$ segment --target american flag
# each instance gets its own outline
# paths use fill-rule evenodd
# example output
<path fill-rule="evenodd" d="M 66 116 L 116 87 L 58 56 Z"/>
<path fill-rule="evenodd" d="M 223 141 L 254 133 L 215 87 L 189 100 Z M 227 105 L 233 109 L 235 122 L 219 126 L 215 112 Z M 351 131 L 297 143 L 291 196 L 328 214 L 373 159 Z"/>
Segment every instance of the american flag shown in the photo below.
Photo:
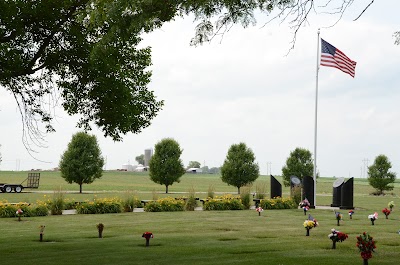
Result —
<path fill-rule="evenodd" d="M 321 38 L 321 58 L 320 65 L 329 67 L 333 67 L 338 69 L 350 75 L 354 78 L 355 74 L 355 72 L 356 62 L 347 57 L 343 52 L 338 49 Z"/>

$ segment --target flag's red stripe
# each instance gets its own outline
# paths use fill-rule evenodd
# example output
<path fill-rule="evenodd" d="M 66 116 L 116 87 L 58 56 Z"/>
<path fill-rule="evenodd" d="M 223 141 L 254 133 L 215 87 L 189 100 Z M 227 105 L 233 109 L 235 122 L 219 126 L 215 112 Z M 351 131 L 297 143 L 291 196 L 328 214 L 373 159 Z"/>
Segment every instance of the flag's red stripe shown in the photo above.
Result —
<path fill-rule="evenodd" d="M 340 51 L 341 50 L 336 49 L 335 56 L 330 55 L 332 54 L 326 53 L 322 53 L 321 56 L 321 60 L 320 64 L 323 66 L 331 67 L 336 68 L 354 77 L 355 73 L 355 69 L 356 63 L 350 59 Z"/>

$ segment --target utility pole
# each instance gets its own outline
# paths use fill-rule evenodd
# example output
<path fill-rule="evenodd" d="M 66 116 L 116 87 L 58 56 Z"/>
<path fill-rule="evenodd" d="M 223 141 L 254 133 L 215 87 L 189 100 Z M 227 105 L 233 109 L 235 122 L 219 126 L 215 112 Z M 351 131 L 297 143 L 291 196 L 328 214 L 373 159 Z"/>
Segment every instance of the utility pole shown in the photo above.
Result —
<path fill-rule="evenodd" d="M 361 161 L 364 163 L 364 177 L 367 178 L 367 171 L 369 160 L 370 159 L 365 158 Z"/>
<path fill-rule="evenodd" d="M 16 171 L 19 171 L 20 169 L 20 161 L 21 163 L 20 159 L 16 159 Z"/>
<path fill-rule="evenodd" d="M 267 162 L 267 175 L 271 175 L 272 174 L 271 171 L 272 173 L 271 168 L 272 162 Z"/>

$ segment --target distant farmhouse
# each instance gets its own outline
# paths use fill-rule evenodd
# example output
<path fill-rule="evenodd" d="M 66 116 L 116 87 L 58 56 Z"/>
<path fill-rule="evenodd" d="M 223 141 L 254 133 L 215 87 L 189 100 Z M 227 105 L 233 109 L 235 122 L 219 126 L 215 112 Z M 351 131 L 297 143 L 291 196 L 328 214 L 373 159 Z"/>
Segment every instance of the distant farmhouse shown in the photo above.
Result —
<path fill-rule="evenodd" d="M 188 173 L 202 173 L 202 169 L 200 168 L 189 168 L 185 171 Z"/>

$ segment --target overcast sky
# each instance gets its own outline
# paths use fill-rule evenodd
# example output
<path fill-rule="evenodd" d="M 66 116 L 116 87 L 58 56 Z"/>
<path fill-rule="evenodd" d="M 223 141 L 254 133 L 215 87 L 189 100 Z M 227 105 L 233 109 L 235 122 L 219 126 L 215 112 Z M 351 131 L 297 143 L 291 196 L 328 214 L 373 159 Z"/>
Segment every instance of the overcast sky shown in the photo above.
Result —
<path fill-rule="evenodd" d="M 288 23 L 276 21 L 262 27 L 269 18 L 264 15 L 257 16 L 258 24 L 245 29 L 236 25 L 221 39 L 217 37 L 211 43 L 198 47 L 190 47 L 189 42 L 194 33 L 195 22 L 192 17 L 181 18 L 144 37 L 143 45 L 152 47 L 153 74 L 149 89 L 154 91 L 158 98 L 165 100 L 165 106 L 149 127 L 139 135 L 127 134 L 122 142 L 117 143 L 103 137 L 101 131 L 96 128 L 90 133 L 96 134 L 106 162 L 106 169 L 116 169 L 127 163 L 136 164 L 135 158 L 164 138 L 171 137 L 177 140 L 183 150 L 182 159 L 185 165 L 194 160 L 210 167 L 221 166 L 231 145 L 244 141 L 254 152 L 262 174 L 269 174 L 268 163 L 273 174 L 281 175 L 281 169 L 290 153 L 297 147 L 305 148 L 314 153 L 314 127 L 317 50 L 317 29 L 321 28 L 321 37 L 340 50 L 357 63 L 355 79 L 335 68 L 321 67 L 319 73 L 317 165 L 321 176 L 352 177 L 364 176 L 364 159 L 370 165 L 378 154 L 386 154 L 391 161 L 395 172 L 400 172 L 400 113 L 399 109 L 400 95 L 400 46 L 394 45 L 393 33 L 400 29 L 399 17 L 400 1 L 387 1 L 375 1 L 359 20 L 353 21 L 370 1 L 357 1 L 334 27 L 330 27 L 338 17 L 329 15 L 311 15 L 309 24 L 300 29 L 294 49 L 287 55 L 293 35 Z M 2 88 L 0 94 L 0 142 L 3 161 L 0 165 L 0 170 L 50 169 L 57 166 L 60 158 L 73 134 L 80 130 L 74 126 L 79 117 L 69 117 L 61 111 L 57 111 L 56 132 L 47 136 L 47 148 L 37 150 L 36 158 L 46 162 L 41 162 L 31 157 L 22 144 L 21 120 L 14 99 Z"/>

